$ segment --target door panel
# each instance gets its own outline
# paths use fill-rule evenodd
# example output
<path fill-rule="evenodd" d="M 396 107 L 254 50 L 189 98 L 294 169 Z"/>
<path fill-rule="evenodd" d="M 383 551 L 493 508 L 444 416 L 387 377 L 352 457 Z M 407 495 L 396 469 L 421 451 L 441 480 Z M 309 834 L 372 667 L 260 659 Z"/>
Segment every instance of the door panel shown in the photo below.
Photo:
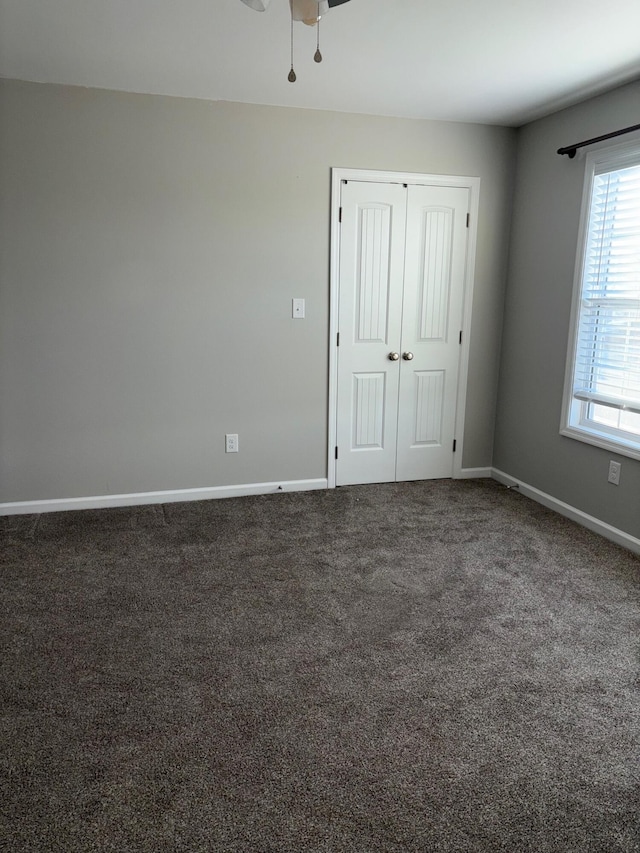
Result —
<path fill-rule="evenodd" d="M 414 354 L 412 361 L 402 361 L 399 393 L 396 480 L 411 480 L 452 476 L 459 357 L 467 238 L 466 219 L 470 192 L 465 188 L 426 186 L 409 186 L 408 191 L 404 291 L 403 300 L 402 351 Z"/>
<path fill-rule="evenodd" d="M 354 340 L 359 343 L 386 343 L 389 314 L 389 299 L 390 295 L 389 264 L 391 249 L 392 229 L 391 225 L 392 205 L 359 204 L 356 209 L 357 213 L 356 230 L 356 298 Z"/>
<path fill-rule="evenodd" d="M 424 207 L 421 211 L 420 231 L 411 235 L 419 238 L 422 244 L 418 247 L 409 243 L 407 251 L 412 252 L 417 249 L 420 253 L 417 285 L 418 289 L 417 300 L 419 307 L 419 317 L 418 340 L 423 341 L 445 340 L 447 330 L 449 310 L 449 296 L 451 280 L 451 265 L 450 260 L 454 213 L 451 208 Z M 410 260 L 409 273 L 417 272 Z M 407 296 L 410 298 L 410 287 Z"/>
<path fill-rule="evenodd" d="M 416 446 L 437 445 L 442 444 L 442 418 L 444 398 L 445 378 L 445 371 L 414 371 L 414 377 L 415 399 L 412 411 L 414 415 L 414 430 L 411 443 Z"/>
<path fill-rule="evenodd" d="M 385 406 L 386 399 L 385 390 L 385 373 L 369 373 L 367 374 L 353 374 L 353 383 L 352 418 L 353 432 L 351 444 L 351 449 L 355 450 L 370 449 L 383 449 L 383 441 Z"/>
<path fill-rule="evenodd" d="M 406 214 L 406 196 L 403 186 L 350 181 L 343 185 L 341 197 L 342 215 L 340 255 L 340 282 L 338 326 L 340 334 L 338 357 L 337 443 L 339 450 L 336 484 L 383 482 L 395 480 L 398 381 L 400 369 L 398 361 L 389 361 L 389 352 L 399 351 L 402 305 L 396 294 L 402 289 L 404 266 L 404 245 Z"/>

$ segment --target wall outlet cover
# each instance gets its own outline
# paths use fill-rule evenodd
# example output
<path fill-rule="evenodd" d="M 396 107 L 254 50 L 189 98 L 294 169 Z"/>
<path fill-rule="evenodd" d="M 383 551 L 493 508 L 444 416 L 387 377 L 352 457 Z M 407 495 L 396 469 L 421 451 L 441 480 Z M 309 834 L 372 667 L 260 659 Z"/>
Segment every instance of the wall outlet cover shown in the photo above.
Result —
<path fill-rule="evenodd" d="M 615 485 L 619 485 L 620 481 L 621 469 L 621 463 L 612 460 L 609 465 L 608 482 Z"/>
<path fill-rule="evenodd" d="M 238 434 L 225 434 L 225 453 L 237 453 L 239 449 Z"/>

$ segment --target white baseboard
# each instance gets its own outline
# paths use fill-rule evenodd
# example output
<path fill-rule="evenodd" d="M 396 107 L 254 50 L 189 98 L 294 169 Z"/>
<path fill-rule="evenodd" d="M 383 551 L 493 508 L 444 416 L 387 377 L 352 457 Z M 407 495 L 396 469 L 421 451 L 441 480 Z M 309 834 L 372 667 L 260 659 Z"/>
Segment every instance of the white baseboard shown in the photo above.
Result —
<path fill-rule="evenodd" d="M 248 484 L 203 488 L 101 496 L 17 502 L 0 504 L 0 515 L 12 515 L 127 506 L 204 500 L 265 494 L 323 489 L 327 489 L 327 478 L 307 480 L 285 481 L 269 483 Z"/>
<path fill-rule="evenodd" d="M 483 467 L 481 468 L 462 468 L 454 475 L 454 479 L 464 479 L 487 478 L 491 478 L 493 470 L 491 467 Z"/>
<path fill-rule="evenodd" d="M 286 481 L 140 493 L 4 503 L 0 504 L 0 516 L 141 505 L 216 499 L 266 494 L 324 489 L 328 488 L 328 480 L 321 479 Z M 460 479 L 490 477 L 512 488 L 516 487 L 520 493 L 622 546 L 640 555 L 640 540 L 507 474 L 496 468 L 467 468 L 459 471 L 455 478 Z"/>
<path fill-rule="evenodd" d="M 492 471 L 492 478 L 511 488 L 515 488 L 522 494 L 574 521 L 592 531 L 640 555 L 640 540 L 606 523 L 527 484 L 522 482 L 495 468 Z"/>

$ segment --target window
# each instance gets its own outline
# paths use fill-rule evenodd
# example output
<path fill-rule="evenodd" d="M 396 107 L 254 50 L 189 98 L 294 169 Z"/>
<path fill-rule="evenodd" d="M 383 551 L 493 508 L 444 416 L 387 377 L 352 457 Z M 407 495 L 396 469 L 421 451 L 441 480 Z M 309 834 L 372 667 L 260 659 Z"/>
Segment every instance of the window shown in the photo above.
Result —
<path fill-rule="evenodd" d="M 579 243 L 572 323 L 561 433 L 614 451 L 640 459 L 640 145 L 588 154 L 581 234 Z"/>

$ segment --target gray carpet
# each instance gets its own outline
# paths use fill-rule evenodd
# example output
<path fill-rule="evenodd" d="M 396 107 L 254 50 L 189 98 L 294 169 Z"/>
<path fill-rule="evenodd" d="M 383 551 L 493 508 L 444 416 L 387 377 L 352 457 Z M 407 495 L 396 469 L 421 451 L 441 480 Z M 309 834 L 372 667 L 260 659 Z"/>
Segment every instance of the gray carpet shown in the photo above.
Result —
<path fill-rule="evenodd" d="M 627 853 L 640 850 L 640 562 L 636 557 L 491 481 L 436 481 L 184 504 L 2 518 L 2 723 L 0 848 L 13 852 L 168 851 L 420 853 Z"/>

